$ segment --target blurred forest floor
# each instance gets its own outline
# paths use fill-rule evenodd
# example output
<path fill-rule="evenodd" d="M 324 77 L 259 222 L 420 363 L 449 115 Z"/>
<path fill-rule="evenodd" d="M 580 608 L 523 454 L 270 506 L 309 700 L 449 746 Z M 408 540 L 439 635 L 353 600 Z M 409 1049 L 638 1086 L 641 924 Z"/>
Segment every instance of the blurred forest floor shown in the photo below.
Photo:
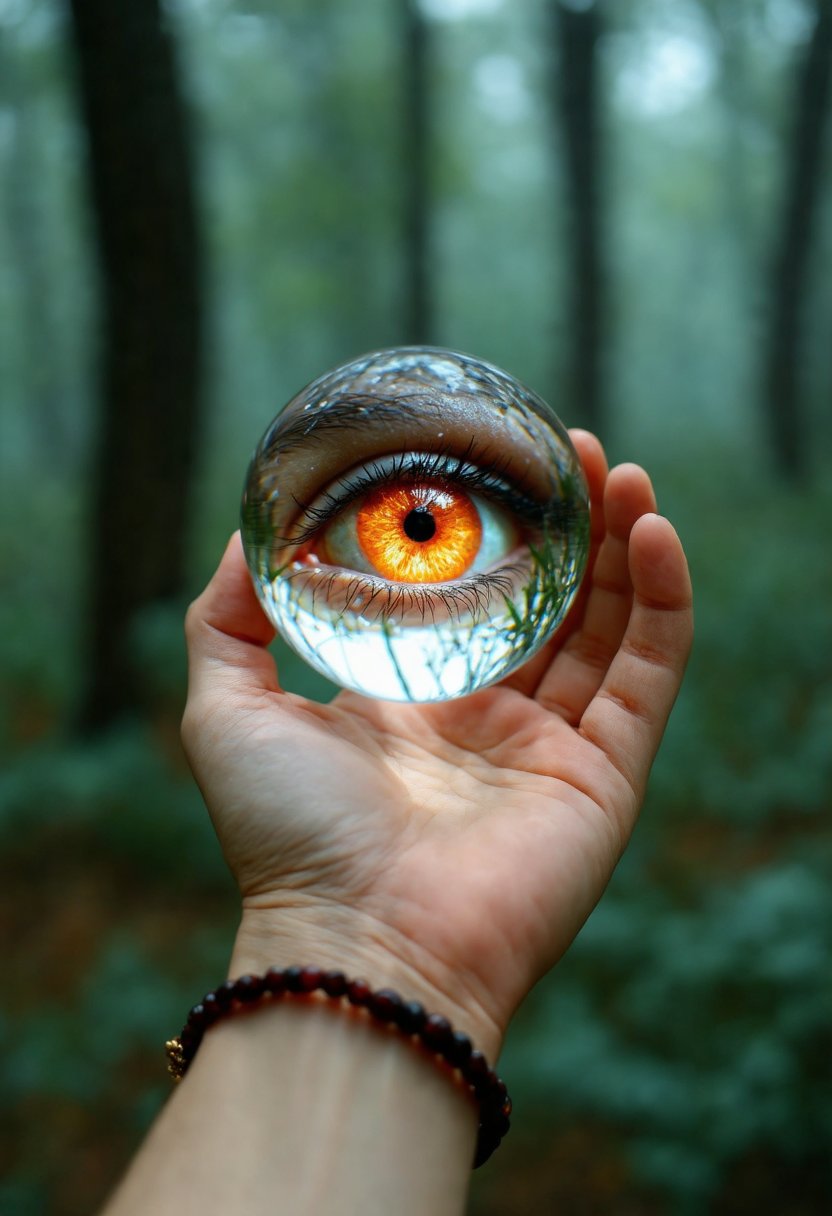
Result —
<path fill-rule="evenodd" d="M 828 1193 L 832 1030 L 829 1019 L 832 900 L 828 807 L 832 710 L 832 572 L 828 558 L 829 490 L 809 495 L 747 486 L 738 501 L 728 468 L 707 496 L 679 494 L 674 514 L 688 543 L 698 596 L 698 638 L 689 676 L 656 769 L 642 823 L 610 889 L 565 962 L 535 991 L 511 1032 L 502 1067 L 511 1079 L 518 1115 L 512 1135 L 474 1185 L 471 1213 L 605 1212 L 644 1214 L 770 1212 L 820 1216 Z M 223 975 L 237 904 L 215 841 L 178 745 L 181 684 L 171 673 L 168 651 L 179 646 L 180 614 L 155 622 L 156 656 L 147 658 L 148 702 L 145 717 L 81 746 L 66 737 L 52 672 L 23 671 L 4 685 L 4 772 L 0 785 L 2 855 L 0 901 L 9 993 L 1 1023 L 4 1043 L 3 1212 L 20 1216 L 45 1211 L 67 1216 L 94 1209 L 112 1185 L 168 1089 L 161 1045 L 198 994 Z M 5 612 L 39 637 L 31 642 L 42 662 L 49 654 L 51 621 L 7 602 Z M 40 573 L 46 598 L 60 595 L 60 561 Z M 278 655 L 289 686 L 305 680 L 290 656 Z M 760 558 L 766 546 L 781 555 L 777 564 Z"/>

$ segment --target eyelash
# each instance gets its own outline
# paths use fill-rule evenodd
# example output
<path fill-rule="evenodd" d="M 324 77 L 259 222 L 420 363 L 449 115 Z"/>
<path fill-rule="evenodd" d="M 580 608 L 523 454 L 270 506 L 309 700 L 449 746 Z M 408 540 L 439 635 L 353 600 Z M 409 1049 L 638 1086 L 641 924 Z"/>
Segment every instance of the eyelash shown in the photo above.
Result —
<path fill-rule="evenodd" d="M 460 620 L 463 612 L 471 616 L 488 612 L 492 595 L 499 592 L 508 600 L 512 589 L 511 573 L 522 569 L 518 565 L 503 566 L 493 574 L 481 574 L 459 582 L 427 588 L 394 586 L 375 576 L 355 574 L 349 585 L 343 611 L 347 611 L 354 597 L 372 588 L 372 594 L 362 610 L 366 613 L 380 595 L 386 597 L 380 615 L 387 620 L 399 607 L 420 611 L 423 623 L 429 617 L 435 622 L 435 610 L 439 601 Z M 334 573 L 314 589 L 312 597 L 313 611 L 318 594 L 328 595 L 339 576 Z"/>
<path fill-rule="evenodd" d="M 547 522 L 557 527 L 564 527 L 566 518 L 551 520 L 548 508 L 528 497 L 508 484 L 501 476 L 508 461 L 490 461 L 486 452 L 478 453 L 472 442 L 461 457 L 440 451 L 428 454 L 418 454 L 415 460 L 410 453 L 402 453 L 394 463 L 386 467 L 373 462 L 351 481 L 346 479 L 337 497 L 327 493 L 321 506 L 314 507 L 298 501 L 301 517 L 311 521 L 298 532 L 293 529 L 292 535 L 285 542 L 299 547 L 309 541 L 333 519 L 363 495 L 379 486 L 411 481 L 445 478 L 485 497 L 510 510 L 524 522 L 536 529 L 542 529 Z"/>
<path fill-rule="evenodd" d="M 508 510 L 539 536 L 568 529 L 574 510 L 566 499 L 542 504 L 512 486 L 504 477 L 510 458 L 491 459 L 487 449 L 478 448 L 473 440 L 461 456 L 442 450 L 432 453 L 402 453 L 392 463 L 382 456 L 364 466 L 354 478 L 343 478 L 337 494 L 326 493 L 318 507 L 296 500 L 300 515 L 283 543 L 299 551 L 333 519 L 373 488 L 397 482 L 444 478 L 486 497 Z M 511 598 L 516 576 L 526 576 L 524 564 L 512 563 L 494 570 L 444 584 L 421 587 L 392 584 L 377 576 L 356 572 L 341 592 L 344 598 L 342 611 L 346 612 L 356 596 L 368 596 L 361 608 L 364 615 L 375 605 L 381 618 L 392 621 L 396 615 L 418 614 L 422 622 L 436 622 L 436 612 L 442 610 L 459 620 L 486 616 L 493 608 L 493 597 Z M 344 574 L 336 571 L 322 579 L 312 591 L 313 612 L 318 595 L 326 601 Z M 288 581 L 304 572 L 300 569 L 294 571 L 284 568 Z"/>

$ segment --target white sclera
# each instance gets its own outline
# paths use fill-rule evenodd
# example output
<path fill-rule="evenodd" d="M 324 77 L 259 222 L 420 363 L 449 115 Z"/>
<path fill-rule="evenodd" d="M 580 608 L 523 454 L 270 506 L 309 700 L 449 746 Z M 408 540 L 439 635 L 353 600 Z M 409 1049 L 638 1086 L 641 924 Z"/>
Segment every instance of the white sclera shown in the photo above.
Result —
<path fill-rule="evenodd" d="M 589 533 L 588 495 L 580 463 L 562 424 L 542 400 L 502 370 L 471 357 L 435 348 L 398 348 L 361 357 L 316 380 L 294 398 L 268 428 L 251 461 L 243 500 L 242 529 L 247 560 L 261 604 L 283 638 L 312 666 L 335 683 L 362 694 L 395 701 L 430 702 L 464 696 L 495 683 L 526 662 L 555 632 L 572 603 L 586 565 Z M 484 523 L 485 549 L 462 578 L 442 584 L 389 583 L 358 562 L 351 568 L 313 565 L 309 557 L 323 501 L 330 513 L 357 474 L 364 487 L 371 469 L 405 468 L 413 453 L 428 454 L 453 486 L 455 470 Z M 361 499 L 354 499 L 325 522 L 337 537 L 349 538 L 349 513 Z M 520 535 L 522 542 L 501 553 L 500 539 Z M 471 470 L 482 470 L 484 489 L 472 489 Z M 524 518 L 512 521 L 513 503 L 524 503 Z M 348 540 L 336 548 L 342 561 L 351 552 Z"/>
<path fill-rule="evenodd" d="M 507 512 L 473 492 L 469 492 L 469 498 L 476 510 L 482 531 L 480 545 L 474 560 L 466 571 L 467 576 L 483 573 L 496 564 L 514 547 L 515 529 Z M 327 549 L 331 558 L 336 554 L 341 566 L 370 575 L 375 573 L 370 561 L 363 552 L 357 534 L 357 516 L 362 505 L 360 499 L 351 504 L 327 529 Z M 372 470 L 385 471 L 400 468 L 404 460 L 423 461 L 430 457 L 420 453 L 402 455 L 372 462 Z M 367 477 L 369 470 L 363 468 L 356 471 L 356 476 Z M 328 494 L 337 494 L 340 485 L 335 485 Z M 317 504 L 312 503 L 311 511 L 315 510 Z"/>

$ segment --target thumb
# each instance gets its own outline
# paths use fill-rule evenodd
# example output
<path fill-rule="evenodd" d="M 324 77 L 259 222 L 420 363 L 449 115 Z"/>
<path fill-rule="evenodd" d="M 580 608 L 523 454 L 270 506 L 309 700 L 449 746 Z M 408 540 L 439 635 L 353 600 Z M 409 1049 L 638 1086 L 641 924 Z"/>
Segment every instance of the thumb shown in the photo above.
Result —
<path fill-rule="evenodd" d="M 236 695 L 243 697 L 280 691 L 275 663 L 267 648 L 275 634 L 260 605 L 246 564 L 239 531 L 229 541 L 219 567 L 206 588 L 190 607 L 186 616 L 185 627 L 189 667 L 188 700 Z"/>

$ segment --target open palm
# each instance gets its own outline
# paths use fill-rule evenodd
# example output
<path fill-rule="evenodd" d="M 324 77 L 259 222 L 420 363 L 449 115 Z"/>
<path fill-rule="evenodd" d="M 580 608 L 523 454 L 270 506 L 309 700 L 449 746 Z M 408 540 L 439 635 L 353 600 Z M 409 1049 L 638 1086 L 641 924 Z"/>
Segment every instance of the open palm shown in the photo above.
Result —
<path fill-rule="evenodd" d="M 452 1001 L 481 1043 L 496 1046 L 515 1007 L 535 981 L 565 950 L 604 889 L 635 822 L 651 764 L 680 683 L 691 640 L 690 585 L 680 544 L 668 522 L 657 516 L 649 479 L 637 466 L 621 466 L 609 474 L 598 442 L 581 431 L 574 434 L 594 500 L 592 566 L 580 598 L 555 641 L 502 684 L 455 702 L 431 705 L 391 704 L 344 692 L 327 706 L 282 692 L 267 646 L 274 635 L 257 602 L 237 536 L 231 542 L 216 575 L 189 613 L 190 689 L 183 731 L 188 754 L 244 900 L 244 920 L 273 942 L 271 962 L 354 962 L 376 983 L 401 975 L 448 1007 Z"/>

